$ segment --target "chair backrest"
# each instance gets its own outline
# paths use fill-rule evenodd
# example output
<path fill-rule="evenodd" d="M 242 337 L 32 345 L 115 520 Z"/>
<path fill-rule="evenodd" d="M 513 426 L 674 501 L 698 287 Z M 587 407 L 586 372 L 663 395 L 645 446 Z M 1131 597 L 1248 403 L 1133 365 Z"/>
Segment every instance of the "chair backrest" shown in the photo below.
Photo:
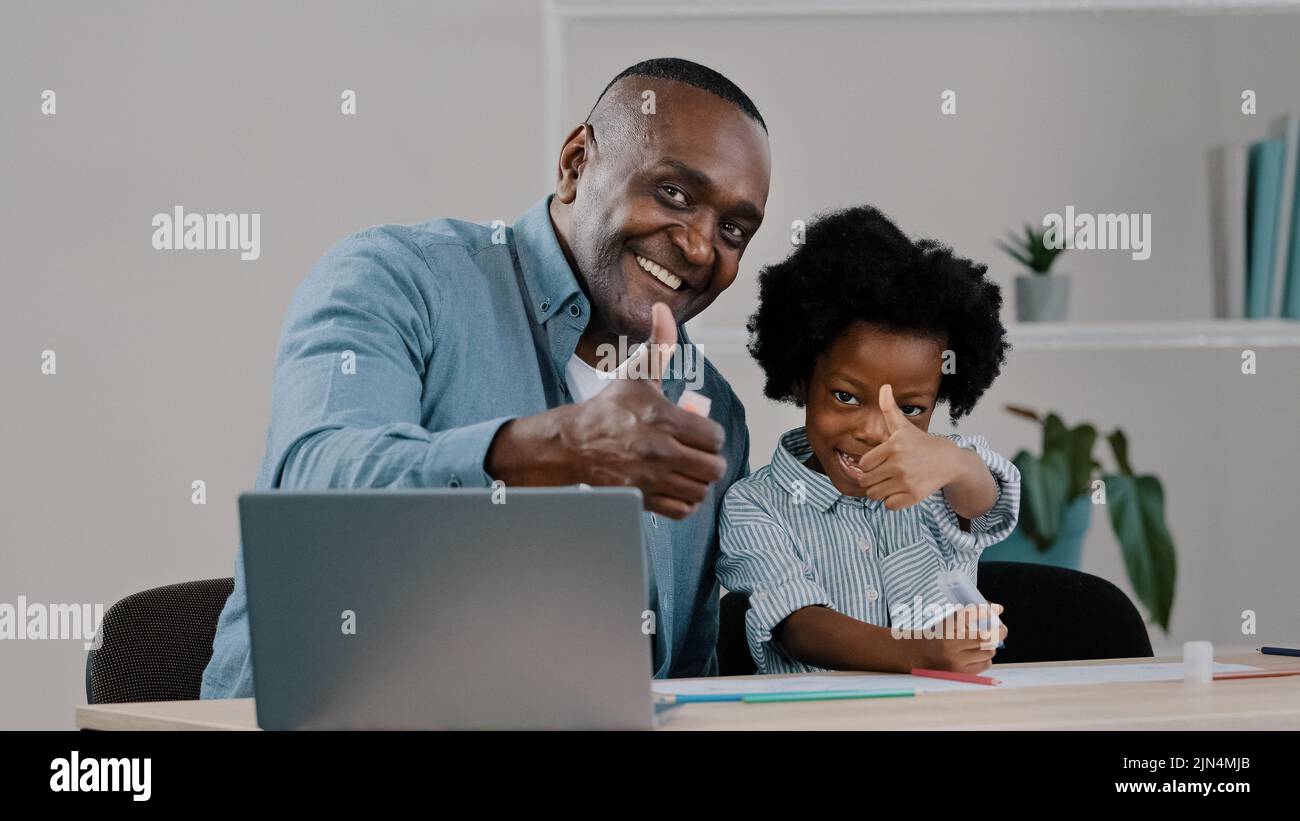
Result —
<path fill-rule="evenodd" d="M 179 583 L 135 593 L 117 602 L 103 616 L 95 648 L 88 652 L 86 667 L 86 693 L 89 704 L 198 699 L 203 672 L 210 659 L 219 614 L 233 588 L 233 577 Z"/>
<path fill-rule="evenodd" d="M 727 676 L 740 675 L 753 675 L 757 669 L 749 650 L 746 632 L 746 615 L 749 609 L 748 598 L 745 594 L 734 592 L 727 592 L 722 598 L 719 605 L 719 631 L 717 645 L 717 652 L 719 667 L 719 675 Z"/>
<path fill-rule="evenodd" d="M 991 561 L 980 563 L 978 573 L 979 589 L 987 599 L 1005 605 L 1008 630 L 1006 646 L 997 652 L 994 663 L 1009 663 L 1145 657 L 1154 655 L 1142 616 L 1124 592 L 1107 580 L 1079 571 L 1042 564 Z"/>
<path fill-rule="evenodd" d="M 979 565 L 978 580 L 980 590 L 988 600 L 1004 605 L 1008 632 L 1007 644 L 995 655 L 995 663 L 1017 663 L 1152 656 L 1152 649 L 1143 619 L 1128 597 L 1111 582 L 1083 572 L 1046 565 L 1014 562 L 984 562 Z M 729 591 L 720 602 L 720 625 L 717 649 L 720 675 L 745 675 L 757 672 L 748 649 L 745 628 L 748 601 L 745 595 Z"/>

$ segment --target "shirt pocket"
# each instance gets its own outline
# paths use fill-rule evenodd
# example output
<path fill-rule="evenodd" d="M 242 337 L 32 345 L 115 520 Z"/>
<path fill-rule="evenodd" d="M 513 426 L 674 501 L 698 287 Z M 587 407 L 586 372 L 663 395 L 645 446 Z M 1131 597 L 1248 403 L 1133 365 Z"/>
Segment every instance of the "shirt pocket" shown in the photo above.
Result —
<path fill-rule="evenodd" d="M 880 564 L 881 580 L 888 608 L 891 627 L 919 629 L 943 616 L 947 599 L 938 584 L 938 577 L 944 567 L 938 544 L 933 534 L 923 532 L 914 541 L 883 556 Z"/>

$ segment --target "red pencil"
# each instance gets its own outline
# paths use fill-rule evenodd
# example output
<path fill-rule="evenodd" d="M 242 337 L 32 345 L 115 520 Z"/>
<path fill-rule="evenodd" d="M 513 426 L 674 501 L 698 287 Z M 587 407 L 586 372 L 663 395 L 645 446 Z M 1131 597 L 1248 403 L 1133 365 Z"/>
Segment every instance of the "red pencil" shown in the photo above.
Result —
<path fill-rule="evenodd" d="M 919 668 L 913 668 L 910 672 L 914 676 L 934 678 L 986 685 L 1000 685 L 1000 680 L 985 676 Z"/>
<path fill-rule="evenodd" d="M 1226 680 L 1274 677 L 1293 676 L 1300 675 L 1300 670 L 1283 670 L 1280 671 L 1242 672 L 1232 673 L 1223 673 L 1214 675 L 1212 680 Z"/>

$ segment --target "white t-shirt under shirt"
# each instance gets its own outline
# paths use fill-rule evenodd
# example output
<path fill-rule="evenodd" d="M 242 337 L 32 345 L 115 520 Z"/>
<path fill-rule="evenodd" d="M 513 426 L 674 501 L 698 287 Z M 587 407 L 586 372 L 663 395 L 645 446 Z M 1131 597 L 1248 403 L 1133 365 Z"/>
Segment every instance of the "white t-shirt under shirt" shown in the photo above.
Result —
<path fill-rule="evenodd" d="M 598 395 L 639 352 L 644 345 L 643 343 L 629 353 L 628 357 L 617 371 L 602 371 L 588 364 L 574 352 L 566 366 L 566 381 L 574 402 L 581 402 Z"/>

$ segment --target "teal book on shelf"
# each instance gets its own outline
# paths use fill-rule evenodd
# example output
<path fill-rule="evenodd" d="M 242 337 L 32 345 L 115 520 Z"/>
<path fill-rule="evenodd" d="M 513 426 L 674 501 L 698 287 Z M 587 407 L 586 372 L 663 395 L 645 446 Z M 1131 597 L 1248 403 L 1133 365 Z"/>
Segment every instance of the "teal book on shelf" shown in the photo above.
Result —
<path fill-rule="evenodd" d="M 1276 310 L 1272 304 L 1276 247 L 1285 160 L 1285 141 L 1279 137 L 1252 143 L 1249 152 L 1248 224 L 1249 228 L 1245 313 L 1247 318 L 1267 318 Z"/>
<path fill-rule="evenodd" d="M 1282 317 L 1290 319 L 1300 319 L 1300 173 L 1296 181 L 1296 194 L 1291 213 L 1292 221 L 1291 225 L 1286 282 Z"/>
<path fill-rule="evenodd" d="M 1286 280 L 1283 290 L 1283 300 L 1280 313 L 1282 317 L 1290 319 L 1300 319 L 1300 155 L 1292 168 L 1295 175 L 1291 185 L 1292 201 L 1290 212 L 1290 229 L 1286 248 L 1279 248 L 1279 253 L 1286 256 L 1285 274 Z"/>
<path fill-rule="evenodd" d="M 1284 153 L 1275 244 L 1274 280 L 1271 288 L 1270 317 L 1287 317 L 1287 292 L 1289 276 L 1290 252 L 1294 242 L 1293 227 L 1295 222 L 1294 205 L 1296 194 L 1297 166 L 1300 159 L 1300 114 L 1288 113 L 1275 118 L 1270 126 L 1269 137 L 1284 139 Z"/>

